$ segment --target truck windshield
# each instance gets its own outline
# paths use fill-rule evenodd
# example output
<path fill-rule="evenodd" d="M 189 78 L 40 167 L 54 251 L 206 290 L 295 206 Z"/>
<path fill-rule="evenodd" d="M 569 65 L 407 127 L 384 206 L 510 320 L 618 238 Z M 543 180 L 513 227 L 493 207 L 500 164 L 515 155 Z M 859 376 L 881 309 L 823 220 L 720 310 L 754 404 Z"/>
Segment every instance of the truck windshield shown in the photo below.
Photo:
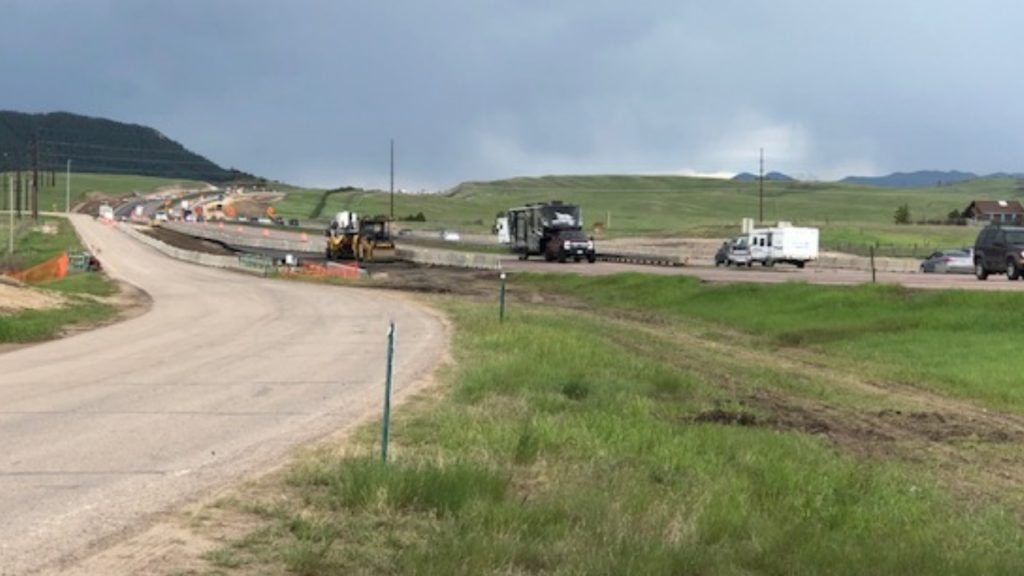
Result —
<path fill-rule="evenodd" d="M 1006 242 L 1009 244 L 1024 245 L 1024 230 L 1007 230 L 1005 233 Z"/>
<path fill-rule="evenodd" d="M 563 206 L 545 206 L 542 210 L 542 215 L 546 226 L 554 228 L 571 228 L 581 226 L 579 215 L 580 211 L 578 206 L 561 205 Z"/>

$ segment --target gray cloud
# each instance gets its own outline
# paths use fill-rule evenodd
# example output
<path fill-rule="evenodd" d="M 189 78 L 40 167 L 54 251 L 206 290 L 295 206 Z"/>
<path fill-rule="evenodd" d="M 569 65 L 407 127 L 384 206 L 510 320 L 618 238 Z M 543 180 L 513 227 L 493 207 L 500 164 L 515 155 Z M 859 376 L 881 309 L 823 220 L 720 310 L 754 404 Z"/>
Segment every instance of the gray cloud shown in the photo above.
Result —
<path fill-rule="evenodd" d="M 462 180 L 551 173 L 736 171 L 756 169 L 757 149 L 765 146 L 771 168 L 817 178 L 924 168 L 956 168 L 979 171 L 1024 170 L 1019 160 L 1021 112 L 1016 100 L 1024 82 L 1016 73 L 1015 24 L 1024 10 L 1008 2 L 828 2 L 568 1 L 459 0 L 440 3 L 307 0 L 295 1 L 8 0 L 1 3 L 0 75 L 4 80 L 3 107 L 29 111 L 67 110 L 152 125 L 219 163 L 305 184 L 386 185 L 389 137 L 397 140 L 399 186 L 442 188 Z"/>

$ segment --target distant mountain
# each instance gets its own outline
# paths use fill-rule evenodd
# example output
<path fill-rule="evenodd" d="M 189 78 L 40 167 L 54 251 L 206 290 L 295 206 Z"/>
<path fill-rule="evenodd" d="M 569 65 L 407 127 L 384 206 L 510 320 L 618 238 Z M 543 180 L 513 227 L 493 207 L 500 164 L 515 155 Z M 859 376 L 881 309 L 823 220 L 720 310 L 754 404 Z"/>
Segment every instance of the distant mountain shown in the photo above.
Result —
<path fill-rule="evenodd" d="M 234 170 L 226 170 L 204 157 L 188 150 L 182 145 L 150 127 L 61 112 L 41 114 L 29 114 L 0 110 L 0 171 L 20 168 L 27 171 L 33 164 L 33 140 L 38 137 L 38 165 L 41 170 L 63 170 L 69 158 L 72 163 L 72 169 L 77 172 L 128 174 L 212 181 L 217 182 L 253 178 L 247 174 Z"/>
<path fill-rule="evenodd" d="M 795 181 L 795 179 L 783 173 L 775 171 L 765 173 L 765 181 L 783 181 L 788 182 Z M 731 180 L 743 182 L 751 182 L 758 181 L 759 177 L 754 174 L 743 172 L 733 177 Z"/>
<path fill-rule="evenodd" d="M 932 171 L 896 172 L 886 176 L 868 177 L 852 176 L 843 179 L 839 182 L 845 183 L 882 187 L 924 187 L 963 182 L 978 179 L 978 175 L 973 173 L 954 171 Z"/>

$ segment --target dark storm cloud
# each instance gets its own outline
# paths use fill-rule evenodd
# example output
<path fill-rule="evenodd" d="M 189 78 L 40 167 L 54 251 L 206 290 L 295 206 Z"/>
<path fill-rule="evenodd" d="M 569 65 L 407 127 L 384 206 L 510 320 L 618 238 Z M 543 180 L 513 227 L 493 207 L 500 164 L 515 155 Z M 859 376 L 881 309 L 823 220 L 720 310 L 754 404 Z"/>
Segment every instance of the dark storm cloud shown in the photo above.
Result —
<path fill-rule="evenodd" d="M 299 183 L 385 185 L 389 137 L 397 139 L 399 187 L 445 187 L 462 180 L 549 173 L 735 171 L 756 169 L 757 148 L 766 148 L 771 168 L 817 178 L 921 168 L 956 168 L 979 171 L 1024 170 L 1016 152 L 1021 146 L 1015 23 L 1022 10 L 1007 2 L 751 2 L 453 1 L 449 2 L 275 1 L 0 1 L 5 24 L 0 32 L 2 108 L 35 111 L 66 110 L 151 125 L 220 163 Z"/>

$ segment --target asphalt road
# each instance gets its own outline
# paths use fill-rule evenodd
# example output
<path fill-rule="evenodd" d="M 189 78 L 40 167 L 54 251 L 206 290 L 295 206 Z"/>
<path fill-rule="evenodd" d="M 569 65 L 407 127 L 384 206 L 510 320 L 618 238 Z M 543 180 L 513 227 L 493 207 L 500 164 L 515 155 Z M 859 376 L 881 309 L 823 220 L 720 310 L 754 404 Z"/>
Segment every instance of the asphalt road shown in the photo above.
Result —
<path fill-rule="evenodd" d="M 145 289 L 153 298 L 152 309 L 139 317 L 86 333 L 0 355 L 0 575 L 19 574 L 53 568 L 87 554 L 96 543 L 142 527 L 151 516 L 246 474 L 281 462 L 290 448 L 340 428 L 377 409 L 383 396 L 386 321 L 393 318 L 398 326 L 396 373 L 399 388 L 430 372 L 447 344 L 443 324 L 428 312 L 391 293 L 265 280 L 199 267 L 172 260 L 85 216 L 72 216 L 81 236 L 98 254 L 109 274 Z"/>

